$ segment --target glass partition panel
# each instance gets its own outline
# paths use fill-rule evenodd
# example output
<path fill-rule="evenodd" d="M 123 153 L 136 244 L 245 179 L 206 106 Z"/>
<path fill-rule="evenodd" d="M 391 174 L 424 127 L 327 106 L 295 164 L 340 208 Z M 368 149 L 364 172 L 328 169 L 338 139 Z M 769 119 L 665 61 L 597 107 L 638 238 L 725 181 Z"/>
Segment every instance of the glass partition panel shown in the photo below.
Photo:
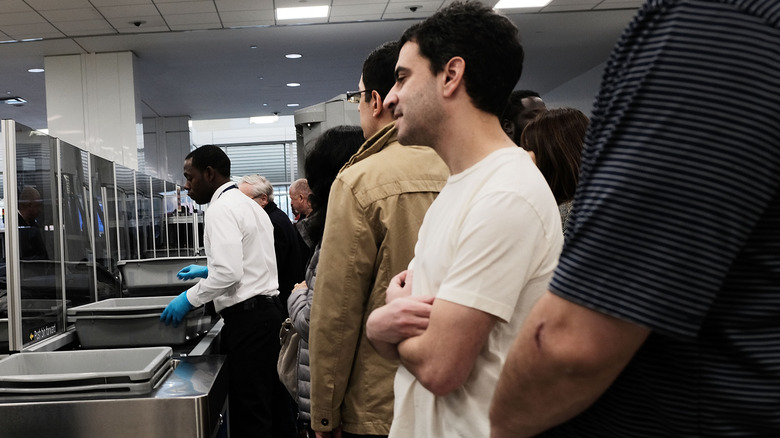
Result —
<path fill-rule="evenodd" d="M 61 170 L 60 180 L 62 187 L 61 199 L 63 220 L 63 258 L 65 262 L 65 293 L 67 298 L 73 306 L 80 305 L 95 301 L 98 297 L 97 288 L 95 283 L 94 254 L 95 248 L 92 230 L 95 225 L 91 215 L 91 192 L 89 182 L 89 154 L 68 143 L 60 142 Z"/>
<path fill-rule="evenodd" d="M 135 177 L 135 171 L 120 165 L 115 165 L 115 171 L 117 206 L 117 236 L 119 260 L 134 260 L 139 258 L 139 251 L 137 225 L 138 222 L 136 202 Z"/>
<path fill-rule="evenodd" d="M 167 208 L 165 200 L 165 181 L 152 176 L 152 206 L 154 229 L 155 253 L 155 257 L 168 257 L 169 253 L 167 221 Z"/>
<path fill-rule="evenodd" d="M 8 206 L 8 213 L 17 215 L 18 225 L 17 229 L 19 245 L 18 249 L 20 278 L 22 341 L 24 346 L 42 340 L 64 330 L 65 324 L 63 308 L 65 301 L 61 263 L 62 258 L 59 235 L 59 200 L 56 173 L 57 167 L 57 140 L 16 123 L 16 180 L 17 206 Z M 8 263 L 16 262 L 9 259 Z"/>
<path fill-rule="evenodd" d="M 95 248 L 93 258 L 98 296 L 99 300 L 118 297 L 120 292 L 119 273 L 117 266 L 118 254 L 116 235 L 116 201 L 114 191 L 114 166 L 112 162 L 95 155 L 90 155 L 90 168 L 92 196 L 91 202 L 92 206 L 93 239 Z"/>
<path fill-rule="evenodd" d="M 154 236 L 152 212 L 152 193 L 151 177 L 146 175 L 136 174 L 136 198 L 138 205 L 138 227 L 140 246 L 140 258 L 154 258 L 155 247 Z"/>

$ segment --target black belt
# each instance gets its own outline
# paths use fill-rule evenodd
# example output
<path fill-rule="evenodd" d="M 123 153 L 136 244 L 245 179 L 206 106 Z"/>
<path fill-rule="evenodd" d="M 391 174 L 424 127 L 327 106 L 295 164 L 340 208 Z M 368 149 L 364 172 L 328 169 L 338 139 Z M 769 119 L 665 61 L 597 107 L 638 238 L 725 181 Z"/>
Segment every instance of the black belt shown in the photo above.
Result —
<path fill-rule="evenodd" d="M 228 317 L 241 312 L 252 311 L 252 310 L 270 305 L 280 308 L 280 302 L 277 296 L 257 295 L 223 309 L 219 312 L 222 317 Z"/>

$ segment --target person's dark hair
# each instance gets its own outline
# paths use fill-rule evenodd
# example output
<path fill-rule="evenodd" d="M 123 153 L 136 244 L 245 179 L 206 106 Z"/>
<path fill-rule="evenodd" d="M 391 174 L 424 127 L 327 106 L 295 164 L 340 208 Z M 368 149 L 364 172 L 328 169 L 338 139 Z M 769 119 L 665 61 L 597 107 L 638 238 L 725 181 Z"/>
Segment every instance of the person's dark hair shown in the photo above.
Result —
<path fill-rule="evenodd" d="M 331 128 L 322 133 L 317 139 L 313 147 L 305 157 L 304 168 L 311 192 L 309 198 L 312 208 L 312 212 L 309 216 L 309 231 L 313 241 L 317 242 L 321 240 L 324 229 L 329 194 L 331 186 L 339 171 L 349 160 L 360 147 L 364 140 L 362 129 L 358 126 L 348 126 L 344 125 Z"/>
<path fill-rule="evenodd" d="M 398 57 L 399 49 L 399 44 L 395 41 L 383 44 L 370 53 L 363 64 L 362 71 L 363 83 L 366 91 L 364 97 L 368 103 L 372 100 L 371 91 L 377 91 L 383 100 L 387 95 L 394 84 L 395 78 L 394 72 Z"/>
<path fill-rule="evenodd" d="M 506 107 L 501 118 L 503 120 L 510 120 L 513 124 L 524 107 L 522 103 L 522 99 L 529 97 L 536 97 L 541 98 L 540 94 L 531 90 L 516 90 L 511 93 L 508 99 Z"/>
<path fill-rule="evenodd" d="M 465 69 L 464 78 L 466 91 L 477 108 L 500 117 L 506 105 L 508 97 L 520 78 L 524 56 L 524 52 L 519 40 L 518 29 L 509 19 L 497 13 L 488 6 L 478 2 L 456 2 L 434 14 L 422 22 L 414 25 L 406 30 L 399 41 L 399 48 L 407 42 L 416 42 L 419 46 L 420 54 L 429 60 L 433 74 L 440 73 L 448 61 L 454 57 L 462 57 L 465 61 Z"/>
<path fill-rule="evenodd" d="M 225 177 L 230 177 L 230 171 L 231 165 L 230 160 L 225 152 L 220 147 L 213 145 L 204 145 L 190 152 L 184 159 L 191 159 L 192 166 L 202 172 L 209 166 L 216 170 L 221 175 Z"/>
<path fill-rule="evenodd" d="M 572 200 L 577 186 L 584 139 L 589 123 L 588 117 L 579 110 L 571 108 L 559 108 L 549 110 L 536 118 L 527 125 L 523 131 L 520 143 L 523 148 L 535 154 L 536 164 L 547 181 L 553 193 L 558 204 Z"/>

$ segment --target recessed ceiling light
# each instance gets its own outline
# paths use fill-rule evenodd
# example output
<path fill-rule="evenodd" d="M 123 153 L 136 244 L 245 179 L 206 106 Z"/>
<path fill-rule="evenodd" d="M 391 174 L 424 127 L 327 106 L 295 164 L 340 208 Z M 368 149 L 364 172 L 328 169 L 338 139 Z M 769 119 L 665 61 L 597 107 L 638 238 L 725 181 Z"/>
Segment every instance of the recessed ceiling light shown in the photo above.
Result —
<path fill-rule="evenodd" d="M 300 105 L 297 103 L 289 103 L 288 102 L 287 107 L 297 107 Z"/>
<path fill-rule="evenodd" d="M 250 49 L 257 49 L 258 46 L 256 45 L 252 45 L 251 44 Z"/>
<path fill-rule="evenodd" d="M 303 7 L 277 8 L 276 11 L 278 20 L 286 20 L 312 18 L 323 18 L 328 16 L 329 10 L 329 6 L 325 5 L 326 6 L 311 6 Z"/>
<path fill-rule="evenodd" d="M 285 57 L 289 59 L 298 59 L 302 57 L 302 55 L 300 54 L 294 53 L 290 53 L 292 54 L 286 54 Z"/>
<path fill-rule="evenodd" d="M 43 68 L 31 68 L 27 70 L 29 71 L 27 72 L 34 73 L 41 73 L 45 71 Z"/>
<path fill-rule="evenodd" d="M 268 105 L 268 103 L 263 103 L 262 106 L 267 107 Z"/>
<path fill-rule="evenodd" d="M 28 102 L 24 99 L 18 96 L 3 96 L 5 97 L 0 97 L 0 103 L 12 105 L 22 105 Z"/>
<path fill-rule="evenodd" d="M 287 83 L 286 86 L 291 87 L 298 87 L 302 84 L 294 82 L 293 82 L 289 83 Z"/>
<path fill-rule="evenodd" d="M 550 0 L 500 0 L 494 7 L 496 9 L 527 8 L 540 7 L 544 7 L 552 1 Z"/>

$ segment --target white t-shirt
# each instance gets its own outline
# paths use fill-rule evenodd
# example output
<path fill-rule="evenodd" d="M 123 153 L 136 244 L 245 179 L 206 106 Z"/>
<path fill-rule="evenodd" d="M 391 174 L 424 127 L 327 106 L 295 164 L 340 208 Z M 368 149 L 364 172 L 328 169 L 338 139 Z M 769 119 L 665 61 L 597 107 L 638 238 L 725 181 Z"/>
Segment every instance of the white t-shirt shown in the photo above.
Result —
<path fill-rule="evenodd" d="M 499 375 L 509 349 L 532 305 L 546 290 L 559 256 L 563 240 L 560 217 L 555 200 L 545 180 L 526 152 L 520 148 L 505 148 L 494 152 L 470 168 L 451 177 L 427 212 L 422 225 L 410 268 L 414 269 L 413 295 L 429 295 L 495 315 L 498 319 L 465 384 L 446 396 L 438 397 L 424 388 L 408 370 L 400 366 L 394 383 L 395 410 L 390 438 L 475 437 L 489 437 L 489 407 Z"/>

